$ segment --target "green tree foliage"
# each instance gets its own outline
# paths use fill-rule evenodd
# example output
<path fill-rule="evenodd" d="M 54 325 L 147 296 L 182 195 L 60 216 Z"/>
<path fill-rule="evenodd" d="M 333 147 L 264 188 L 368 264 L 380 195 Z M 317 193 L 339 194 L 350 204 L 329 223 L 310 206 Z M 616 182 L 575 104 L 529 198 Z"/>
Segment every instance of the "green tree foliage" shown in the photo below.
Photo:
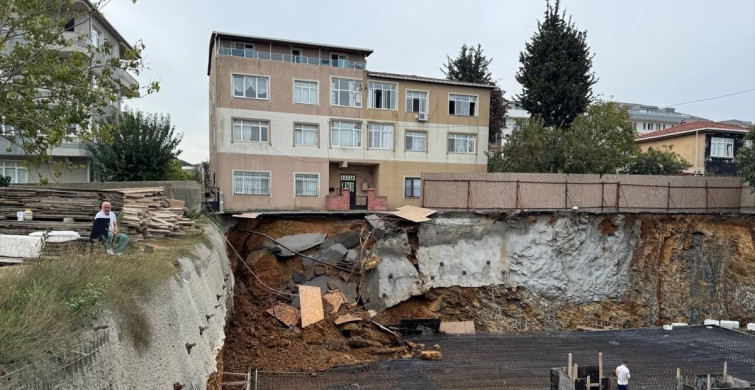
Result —
<path fill-rule="evenodd" d="M 674 152 L 668 149 L 662 150 L 650 148 L 647 152 L 640 153 L 635 155 L 627 167 L 621 172 L 627 174 L 650 175 L 678 175 L 691 166 L 691 164 Z"/>
<path fill-rule="evenodd" d="M 616 172 L 627 165 L 631 159 L 639 150 L 635 143 L 636 131 L 628 120 L 628 111 L 614 102 L 597 102 L 590 106 L 587 111 L 576 118 L 570 128 L 565 130 L 545 125 L 544 119 L 537 117 L 520 121 L 518 129 L 513 131 L 507 143 L 502 147 L 502 151 L 489 154 L 489 172 L 500 172 L 583 173 L 607 174 Z"/>
<path fill-rule="evenodd" d="M 69 140 L 75 135 L 67 130 L 78 124 L 77 136 L 86 139 L 94 136 L 89 119 L 102 116 L 113 101 L 140 96 L 139 85 L 126 82 L 116 74 L 126 71 L 138 75 L 143 68 L 141 53 L 144 47 L 140 42 L 119 55 L 117 43 L 102 39 L 99 45 L 93 45 L 89 31 L 90 19 L 99 14 L 99 9 L 106 1 L 54 0 L 0 0 L 0 115 L 7 130 L 1 137 L 10 141 L 5 148 L 20 150 L 25 153 L 28 165 L 33 168 L 51 161 L 48 151 L 65 140 Z M 159 88 L 155 82 L 145 89 L 148 94 Z"/>
<path fill-rule="evenodd" d="M 559 1 L 556 0 L 555 5 L 548 3 L 544 20 L 538 23 L 538 30 L 520 54 L 520 67 L 515 78 L 522 86 L 522 93 L 516 97 L 525 109 L 533 115 L 542 117 L 546 126 L 569 127 L 576 118 L 587 109 L 592 99 L 592 86 L 597 81 L 591 70 L 593 57 L 585 40 L 586 32 L 577 30 L 569 17 L 567 21 L 565 13 L 559 13 Z"/>
<path fill-rule="evenodd" d="M 755 144 L 755 125 L 750 127 L 748 134 L 744 138 L 745 145 L 739 148 L 735 157 L 735 161 L 738 169 L 738 175 L 741 181 L 745 183 L 749 183 L 751 187 L 755 186 L 755 151 L 752 146 L 746 146 L 748 140 L 749 141 Z"/>
<path fill-rule="evenodd" d="M 96 178 L 102 181 L 133 181 L 166 180 L 176 157 L 182 152 L 177 147 L 182 139 L 182 133 L 175 134 L 175 127 L 171 124 L 169 116 L 125 110 L 119 117 L 113 116 L 109 117 L 102 128 L 107 130 L 96 143 L 89 143 L 88 147 L 93 156 L 93 171 Z"/>
<path fill-rule="evenodd" d="M 171 162 L 171 163 L 167 172 L 166 173 L 165 180 L 178 181 L 198 181 L 198 172 L 194 170 L 195 171 L 188 171 L 184 170 L 181 162 L 177 158 Z"/>
<path fill-rule="evenodd" d="M 493 79 L 488 67 L 492 60 L 487 58 L 484 54 L 479 44 L 475 47 L 464 44 L 461 48 L 458 56 L 454 60 L 447 55 L 447 62 L 441 69 L 449 80 L 478 83 L 492 84 L 496 84 Z M 497 86 L 491 91 L 489 121 L 489 143 L 494 144 L 498 142 L 504 126 L 504 117 L 506 109 L 506 103 L 504 97 L 504 91 Z"/>

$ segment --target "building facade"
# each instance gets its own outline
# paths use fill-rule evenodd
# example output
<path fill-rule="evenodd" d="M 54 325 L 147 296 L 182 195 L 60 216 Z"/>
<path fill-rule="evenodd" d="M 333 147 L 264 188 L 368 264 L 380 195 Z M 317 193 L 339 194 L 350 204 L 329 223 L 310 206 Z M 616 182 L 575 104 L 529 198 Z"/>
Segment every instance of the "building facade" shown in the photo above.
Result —
<path fill-rule="evenodd" d="M 0 123 L 0 175 L 11 177 L 11 183 L 34 183 L 46 178 L 49 182 L 72 183 L 89 182 L 93 180 L 91 172 L 92 156 L 84 143 L 76 135 L 80 128 L 76 125 L 71 125 L 68 132 L 71 139 L 65 140 L 58 146 L 51 148 L 48 152 L 52 159 L 52 164 L 45 164 L 28 170 L 24 163 L 25 152 L 18 144 L 19 140 L 11 141 L 15 135 L 15 129 Z M 87 53 L 87 44 L 98 47 L 108 41 L 113 44 L 113 55 L 123 60 L 127 50 L 132 49 L 130 45 L 110 23 L 98 12 L 94 11 L 93 5 L 88 0 L 78 0 L 71 5 L 81 15 L 68 21 L 62 34 L 64 38 L 72 42 L 70 46 L 58 48 L 62 52 L 74 52 Z M 139 83 L 126 70 L 116 69 L 113 76 L 125 85 L 136 85 Z M 121 100 L 116 100 L 103 109 L 106 115 L 114 111 L 121 111 Z M 12 42 L 5 46 L 11 48 Z M 54 171 L 59 170 L 59 175 Z"/>
<path fill-rule="evenodd" d="M 748 132 L 746 127 L 718 122 L 696 121 L 641 135 L 635 140 L 644 153 L 651 148 L 672 151 L 693 165 L 685 171 L 691 174 L 699 174 L 719 176 L 737 176 L 737 169 L 734 159 L 739 148 L 744 146 L 743 139 Z"/>
<path fill-rule="evenodd" d="M 210 153 L 210 183 L 222 192 L 223 211 L 273 210 L 336 210 L 397 208 L 402 205 L 421 205 L 421 172 L 486 172 L 489 98 L 493 86 L 366 70 L 366 60 L 373 50 L 214 32 L 209 43 Z"/>
<path fill-rule="evenodd" d="M 626 108 L 629 114 L 629 119 L 640 135 L 660 130 L 664 130 L 678 125 L 704 119 L 677 112 L 673 107 L 662 107 L 641 104 L 617 102 L 618 104 Z"/>

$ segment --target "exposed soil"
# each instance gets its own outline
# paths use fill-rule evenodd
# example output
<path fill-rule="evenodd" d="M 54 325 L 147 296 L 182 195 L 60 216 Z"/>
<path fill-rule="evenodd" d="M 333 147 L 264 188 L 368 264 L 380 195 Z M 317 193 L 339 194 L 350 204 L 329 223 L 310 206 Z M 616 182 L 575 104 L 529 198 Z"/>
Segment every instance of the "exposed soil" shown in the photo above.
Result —
<path fill-rule="evenodd" d="M 523 288 L 496 286 L 473 288 L 452 287 L 435 289 L 379 313 L 372 319 L 381 324 L 395 324 L 406 318 L 439 318 L 443 320 L 474 320 L 477 332 L 524 331 L 574 329 L 578 327 L 610 328 L 655 326 L 671 322 L 688 322 L 701 323 L 704 318 L 723 318 L 754 322 L 755 315 L 743 301 L 755 288 L 755 249 L 753 243 L 753 217 L 636 215 L 626 216 L 625 223 L 642 222 L 641 241 L 636 247 L 629 276 L 633 287 L 621 300 L 571 304 L 538 296 Z M 380 359 L 418 356 L 421 347 L 392 336 L 368 321 L 337 326 L 332 322 L 336 316 L 349 312 L 368 317 L 356 304 L 330 315 L 326 305 L 326 319 L 304 329 L 290 328 L 264 312 L 279 302 L 288 302 L 290 297 L 270 292 L 260 281 L 274 290 L 293 292 L 295 287 L 291 277 L 294 271 L 303 271 L 301 256 L 280 259 L 264 248 L 266 239 L 249 231 L 264 233 L 274 238 L 300 233 L 322 232 L 332 236 L 346 231 L 367 232 L 363 219 L 316 218 L 242 221 L 229 232 L 229 239 L 260 280 L 255 278 L 229 249 L 237 281 L 233 316 L 227 328 L 227 337 L 222 356 L 225 372 L 245 372 L 251 367 L 274 371 L 320 371 L 339 365 Z M 597 227 L 606 236 L 618 229 L 607 216 Z M 409 233 L 412 254 L 408 260 L 417 265 L 414 254 L 420 245 L 415 234 Z M 349 274 L 328 267 L 326 275 L 346 280 Z M 532 217 L 522 216 L 522 221 Z"/>

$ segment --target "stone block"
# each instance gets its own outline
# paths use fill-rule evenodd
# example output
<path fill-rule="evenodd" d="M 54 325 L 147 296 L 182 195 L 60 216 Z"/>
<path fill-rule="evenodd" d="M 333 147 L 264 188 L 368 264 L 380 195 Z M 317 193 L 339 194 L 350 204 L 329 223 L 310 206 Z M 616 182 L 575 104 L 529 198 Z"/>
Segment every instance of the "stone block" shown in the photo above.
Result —
<path fill-rule="evenodd" d="M 42 248 L 42 237 L 14 235 L 0 235 L 0 257 L 21 258 L 37 258 L 40 256 Z"/>

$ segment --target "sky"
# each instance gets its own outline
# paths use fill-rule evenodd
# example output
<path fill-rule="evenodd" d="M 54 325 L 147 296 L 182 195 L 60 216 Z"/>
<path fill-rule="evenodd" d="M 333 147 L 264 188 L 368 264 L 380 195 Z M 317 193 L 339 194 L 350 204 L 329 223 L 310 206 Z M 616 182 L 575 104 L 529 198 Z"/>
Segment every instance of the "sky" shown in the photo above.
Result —
<path fill-rule="evenodd" d="M 128 0 L 110 0 L 101 11 L 130 44 L 140 40 L 146 45 L 144 57 L 148 69 L 136 78 L 144 85 L 155 79 L 161 84 L 159 93 L 126 102 L 127 106 L 148 112 L 169 114 L 177 130 L 183 133 L 181 158 L 194 164 L 209 159 L 209 122 L 207 61 L 210 35 L 215 31 L 373 49 L 367 60 L 368 70 L 444 78 L 441 68 L 448 55 L 455 58 L 462 44 L 481 45 L 486 56 L 492 59 L 489 69 L 510 100 L 522 90 L 514 78 L 519 67 L 519 54 L 536 31 L 546 7 L 545 0 L 389 0 L 371 1 L 301 0 L 139 0 L 134 4 Z M 755 122 L 755 0 L 623 0 L 562 0 L 561 5 L 578 29 L 587 32 L 586 39 L 593 57 L 593 71 L 599 80 L 593 87 L 594 94 L 601 99 L 676 108 L 680 112 L 716 121 L 734 119 Z"/>

